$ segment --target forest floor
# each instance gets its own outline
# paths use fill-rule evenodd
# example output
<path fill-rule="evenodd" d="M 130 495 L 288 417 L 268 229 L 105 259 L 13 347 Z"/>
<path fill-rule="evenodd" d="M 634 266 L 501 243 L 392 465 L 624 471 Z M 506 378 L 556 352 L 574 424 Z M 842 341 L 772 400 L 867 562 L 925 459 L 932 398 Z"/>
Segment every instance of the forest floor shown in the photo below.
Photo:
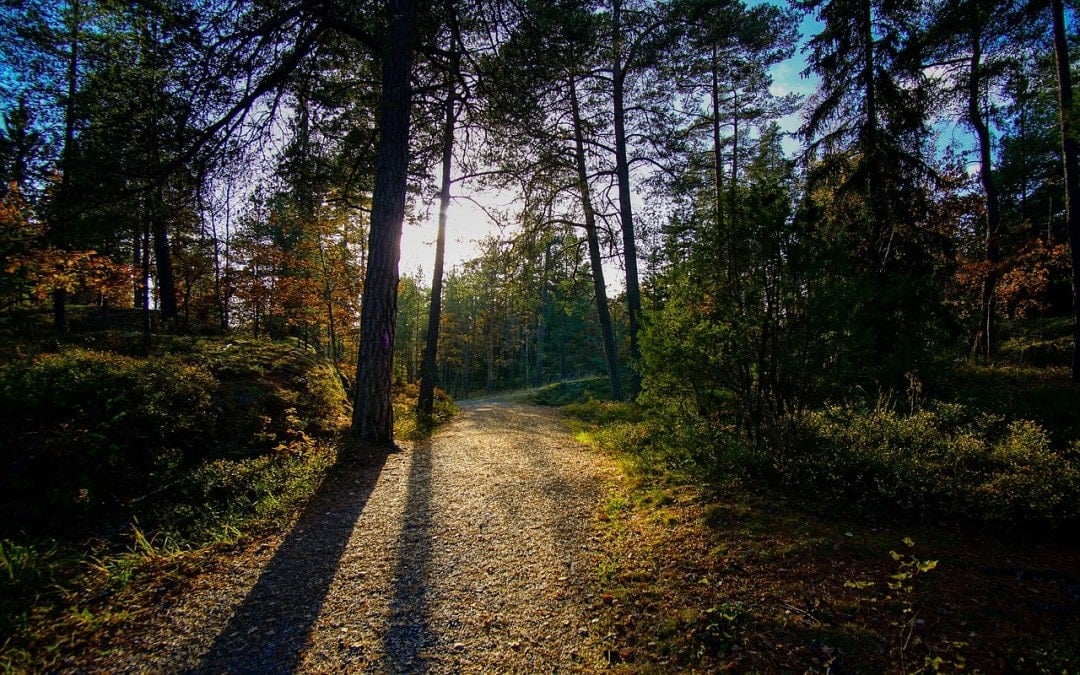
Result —
<path fill-rule="evenodd" d="M 134 583 L 108 602 L 126 615 L 69 643 L 47 669 L 158 672 L 521 672 L 594 670 L 601 663 L 594 608 L 602 604 L 593 584 L 600 552 L 594 524 L 607 487 L 620 477 L 615 461 L 576 442 L 555 410 L 490 399 L 461 404 L 461 413 L 431 439 L 405 444 L 400 451 L 358 462 L 338 462 L 288 533 L 273 538 L 249 541 L 161 588 Z"/>
<path fill-rule="evenodd" d="M 166 557 L 114 594 L 86 603 L 87 625 L 67 636 L 37 663 L 42 670 L 92 672 L 716 672 L 1071 672 L 1080 667 L 1080 547 L 1065 533 L 971 532 L 958 525 L 899 523 L 866 516 L 818 511 L 806 503 L 735 483 L 719 491 L 700 488 L 669 475 L 644 476 L 592 446 L 587 428 L 575 435 L 557 410 L 494 398 L 461 403 L 461 413 L 429 439 L 403 445 L 400 451 L 336 465 L 295 522 L 279 534 L 250 538 L 232 548 Z"/>

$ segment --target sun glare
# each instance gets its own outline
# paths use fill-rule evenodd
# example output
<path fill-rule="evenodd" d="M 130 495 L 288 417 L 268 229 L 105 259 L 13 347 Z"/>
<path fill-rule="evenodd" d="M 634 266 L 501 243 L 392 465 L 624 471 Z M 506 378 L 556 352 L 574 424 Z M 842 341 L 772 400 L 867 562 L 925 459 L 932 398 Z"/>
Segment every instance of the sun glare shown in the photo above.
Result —
<path fill-rule="evenodd" d="M 485 237 L 498 234 L 502 225 L 508 224 L 509 218 L 497 223 L 492 219 L 500 217 L 499 212 L 505 210 L 494 195 L 473 195 L 472 200 L 458 199 L 453 201 L 448 209 L 446 235 L 445 270 L 479 256 L 478 242 Z M 399 269 L 402 274 L 413 275 L 419 268 L 425 280 L 430 280 L 434 262 L 438 215 L 436 206 L 428 213 L 407 221 L 403 229 Z"/>

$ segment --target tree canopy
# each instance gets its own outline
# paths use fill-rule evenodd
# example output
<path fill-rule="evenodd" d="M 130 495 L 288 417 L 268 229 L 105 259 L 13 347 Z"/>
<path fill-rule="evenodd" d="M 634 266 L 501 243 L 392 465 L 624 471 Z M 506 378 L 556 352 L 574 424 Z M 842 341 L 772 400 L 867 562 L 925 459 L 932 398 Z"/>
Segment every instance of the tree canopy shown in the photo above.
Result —
<path fill-rule="evenodd" d="M 1076 19 L 1068 3 L 820 0 L 760 4 L 731 0 L 540 0 L 525 3 L 394 0 L 355 3 L 162 0 L 128 5 L 98 0 L 33 0 L 0 6 L 0 166 L 4 184 L 0 217 L 0 312 L 13 315 L 49 308 L 62 333 L 70 303 L 139 312 L 147 343 L 162 332 L 241 331 L 297 340 L 332 358 L 353 386 L 353 434 L 375 443 L 392 442 L 394 380 L 421 380 L 421 410 L 437 385 L 463 393 L 604 372 L 614 396 L 688 407 L 707 420 L 735 406 L 739 427 L 758 444 L 789 415 L 860 391 L 900 389 L 961 357 L 996 358 L 1001 320 L 1077 313 L 1077 175 L 1072 77 Z M 447 207 L 462 197 L 474 199 L 491 214 L 491 233 L 467 263 L 444 267 L 445 241 L 457 235 Z M 439 259 L 411 278 L 400 272 L 401 230 L 438 200 Z M 813 92 L 801 98 L 777 75 L 802 58 Z M 495 207 L 493 195 L 510 196 L 511 206 Z"/>

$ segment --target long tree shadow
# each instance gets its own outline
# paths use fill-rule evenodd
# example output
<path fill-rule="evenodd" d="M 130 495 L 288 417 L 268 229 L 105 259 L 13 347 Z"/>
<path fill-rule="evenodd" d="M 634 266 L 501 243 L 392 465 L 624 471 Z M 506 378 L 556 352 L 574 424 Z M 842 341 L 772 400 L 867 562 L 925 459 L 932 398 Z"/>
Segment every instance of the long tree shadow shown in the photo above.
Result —
<path fill-rule="evenodd" d="M 377 482 L 387 459 L 387 450 L 377 449 L 363 459 L 340 460 L 333 466 L 250 592 L 221 632 L 195 672 L 291 673 L 296 669 L 314 623 L 318 617 L 355 526 Z"/>
<path fill-rule="evenodd" d="M 390 604 L 390 614 L 383 640 L 384 668 L 390 672 L 424 673 L 428 670 L 425 652 L 435 648 L 437 639 L 430 626 L 428 586 L 433 547 L 432 490 L 432 447 L 430 439 L 415 444 L 409 472 L 407 502 L 403 527 L 398 543 L 397 562 L 394 574 L 394 594 Z"/>

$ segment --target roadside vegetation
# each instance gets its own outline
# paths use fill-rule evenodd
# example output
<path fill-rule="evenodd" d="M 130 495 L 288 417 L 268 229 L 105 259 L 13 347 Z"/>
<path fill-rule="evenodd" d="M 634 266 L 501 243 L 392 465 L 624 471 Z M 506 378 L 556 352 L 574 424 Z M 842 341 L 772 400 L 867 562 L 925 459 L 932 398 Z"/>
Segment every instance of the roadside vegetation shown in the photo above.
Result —
<path fill-rule="evenodd" d="M 580 440 L 621 456 L 632 481 L 609 496 L 599 517 L 606 543 L 595 572 L 604 597 L 608 662 L 628 672 L 730 669 L 768 672 L 839 669 L 867 672 L 1070 672 L 1080 666 L 1080 550 L 1074 544 L 1080 518 L 1080 442 L 1074 403 L 1080 393 L 1058 356 L 1041 350 L 1072 328 L 1065 322 L 1029 321 L 1010 324 L 1002 358 L 994 365 L 959 363 L 943 369 L 934 381 L 909 380 L 907 389 L 828 402 L 783 420 L 760 442 L 742 427 L 724 391 L 708 394 L 718 405 L 706 414 L 684 401 L 644 397 L 645 405 L 605 400 L 595 380 L 553 385 L 537 392 L 536 403 L 562 406 Z"/>
<path fill-rule="evenodd" d="M 122 623 L 133 608 L 109 599 L 132 584 L 152 594 L 175 579 L 212 563 L 214 554 L 289 524 L 337 459 L 350 408 L 345 378 L 328 361 L 292 340 L 274 341 L 237 337 L 158 336 L 148 351 L 137 333 L 104 330 L 71 333 L 62 341 L 2 335 L 4 359 L 0 366 L 0 508 L 5 514 L 0 529 L 0 670 L 19 670 L 33 662 L 33 656 L 84 631 Z M 395 393 L 398 438 L 418 438 L 431 429 L 415 420 L 415 387 L 402 386 Z M 453 404 L 440 392 L 433 421 L 444 421 L 453 411 Z"/>

